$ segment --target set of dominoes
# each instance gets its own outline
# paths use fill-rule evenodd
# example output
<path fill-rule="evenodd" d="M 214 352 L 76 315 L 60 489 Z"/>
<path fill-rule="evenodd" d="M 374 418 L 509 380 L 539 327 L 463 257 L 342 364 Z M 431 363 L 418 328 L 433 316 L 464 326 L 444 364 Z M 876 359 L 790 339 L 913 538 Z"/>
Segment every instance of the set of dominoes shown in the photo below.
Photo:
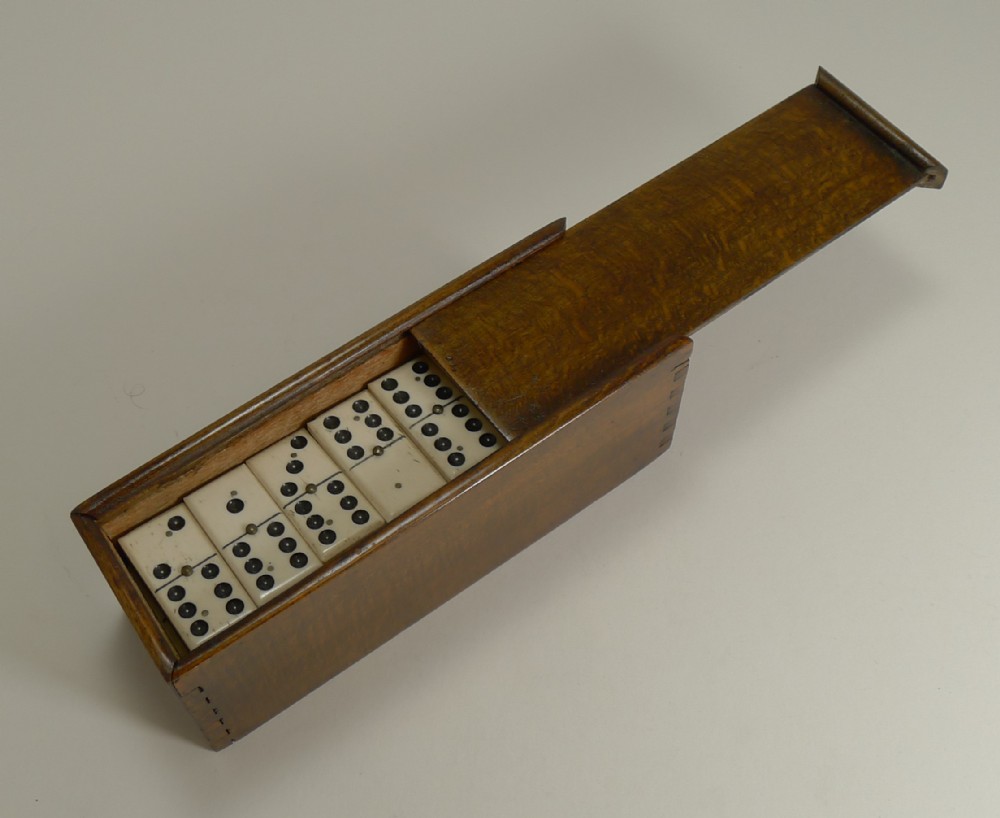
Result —
<path fill-rule="evenodd" d="M 424 355 L 388 372 L 359 393 L 320 414 L 300 429 L 185 497 L 181 503 L 120 537 L 119 544 L 187 646 L 192 649 L 236 622 L 444 485 L 500 447 L 500 435 L 462 392 Z"/>

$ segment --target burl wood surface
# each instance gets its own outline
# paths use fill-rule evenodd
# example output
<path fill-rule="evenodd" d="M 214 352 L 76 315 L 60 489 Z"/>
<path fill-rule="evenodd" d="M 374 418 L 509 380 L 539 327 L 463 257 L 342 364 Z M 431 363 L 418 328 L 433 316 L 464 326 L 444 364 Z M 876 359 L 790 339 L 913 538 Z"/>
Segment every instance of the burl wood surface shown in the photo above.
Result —
<path fill-rule="evenodd" d="M 907 159 L 818 86 L 808 87 L 570 229 L 561 241 L 415 327 L 414 334 L 509 438 L 533 427 L 606 374 L 664 338 L 686 336 L 927 177 L 926 169 Z"/>
<path fill-rule="evenodd" d="M 378 531 L 366 551 L 325 581 L 308 583 L 292 604 L 284 604 L 260 617 L 253 627 L 211 651 L 190 658 L 177 668 L 174 685 L 211 745 L 217 749 L 246 734 L 456 594 L 643 467 L 668 448 L 681 398 L 692 342 L 682 339 L 657 345 L 650 353 L 583 395 L 544 427 L 523 436 L 445 487 L 431 500 Z"/>

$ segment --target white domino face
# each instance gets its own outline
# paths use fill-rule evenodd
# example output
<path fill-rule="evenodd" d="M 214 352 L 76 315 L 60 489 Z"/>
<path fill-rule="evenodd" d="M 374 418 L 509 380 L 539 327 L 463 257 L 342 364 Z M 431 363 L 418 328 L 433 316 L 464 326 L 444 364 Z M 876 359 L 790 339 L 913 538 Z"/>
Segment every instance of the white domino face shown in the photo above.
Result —
<path fill-rule="evenodd" d="M 444 479 L 397 426 L 366 389 L 327 411 L 306 425 L 311 434 L 368 497 L 386 520 L 391 520 L 444 485 Z"/>
<path fill-rule="evenodd" d="M 497 430 L 475 407 L 466 395 L 426 357 L 419 357 L 401 366 L 369 384 L 369 390 L 411 437 L 446 478 L 452 479 L 481 461 L 499 448 L 501 438 Z"/>
<path fill-rule="evenodd" d="M 241 465 L 184 498 L 185 504 L 204 529 L 257 604 L 261 604 L 318 567 L 319 561 L 247 466 Z"/>
<path fill-rule="evenodd" d="M 349 478 L 306 430 L 300 430 L 264 450 L 247 461 L 247 465 L 274 500 L 279 504 L 304 539 L 323 561 L 328 561 L 344 551 L 384 524 L 383 518 Z"/>
<path fill-rule="evenodd" d="M 364 390 L 320 415 L 306 426 L 184 498 L 184 502 L 119 538 L 122 547 L 188 646 L 194 647 L 235 622 L 260 605 L 396 517 L 499 448 L 502 439 L 496 429 L 431 359 L 421 356 L 387 373 Z"/>
<path fill-rule="evenodd" d="M 119 543 L 187 646 L 192 649 L 242 618 L 256 607 L 201 527 L 184 506 L 176 506 L 121 537 Z"/>

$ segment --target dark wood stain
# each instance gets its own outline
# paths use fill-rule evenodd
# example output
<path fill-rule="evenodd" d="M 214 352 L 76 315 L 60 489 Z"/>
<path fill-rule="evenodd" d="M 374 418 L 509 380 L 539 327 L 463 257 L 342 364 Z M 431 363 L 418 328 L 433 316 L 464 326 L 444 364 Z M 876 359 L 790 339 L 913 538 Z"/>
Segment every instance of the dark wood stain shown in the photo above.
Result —
<path fill-rule="evenodd" d="M 886 145 L 821 89 L 812 85 L 568 230 L 563 240 L 415 327 L 414 336 L 439 360 L 507 436 L 513 436 L 541 422 L 594 379 L 666 337 L 686 336 L 922 180 L 923 170 Z"/>

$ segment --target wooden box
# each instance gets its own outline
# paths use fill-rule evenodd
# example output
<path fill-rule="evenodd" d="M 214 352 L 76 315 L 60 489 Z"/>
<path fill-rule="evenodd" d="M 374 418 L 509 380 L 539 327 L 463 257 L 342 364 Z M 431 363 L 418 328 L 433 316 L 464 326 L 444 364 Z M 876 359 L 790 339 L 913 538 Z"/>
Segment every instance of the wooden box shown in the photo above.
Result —
<path fill-rule="evenodd" d="M 150 655 L 216 750 L 240 738 L 438 606 L 665 452 L 673 436 L 691 349 L 690 333 L 913 186 L 940 187 L 947 173 L 943 167 L 821 68 L 816 82 L 567 231 L 562 220 L 552 223 L 231 413 L 86 501 L 73 511 L 73 520 Z M 225 632 L 191 651 L 185 647 L 117 545 L 118 537 L 175 504 L 185 495 L 230 469 L 421 351 L 436 359 L 507 439 L 498 451 Z"/>

